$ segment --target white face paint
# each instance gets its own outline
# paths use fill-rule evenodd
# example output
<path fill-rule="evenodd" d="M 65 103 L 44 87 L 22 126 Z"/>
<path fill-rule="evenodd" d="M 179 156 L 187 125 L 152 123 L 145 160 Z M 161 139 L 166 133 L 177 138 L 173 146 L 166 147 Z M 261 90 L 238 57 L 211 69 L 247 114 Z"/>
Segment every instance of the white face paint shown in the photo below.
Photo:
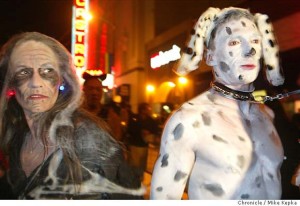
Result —
<path fill-rule="evenodd" d="M 60 81 L 59 73 L 59 66 L 57 58 L 50 48 L 42 43 L 33 41 L 28 41 L 17 46 L 12 53 L 10 61 L 10 68 L 13 74 L 13 85 L 16 91 L 16 99 L 23 109 L 26 116 L 30 116 L 32 114 L 46 111 L 53 107 L 58 97 L 58 89 Z"/>
<path fill-rule="evenodd" d="M 211 60 L 209 64 L 214 67 L 215 75 L 216 80 L 228 86 L 231 86 L 235 88 L 240 88 L 243 86 L 253 82 L 257 78 L 260 68 L 259 60 L 261 56 L 262 49 L 261 44 L 261 36 L 256 26 L 253 22 L 246 18 L 242 18 L 238 20 L 233 20 L 226 23 L 220 26 L 217 30 L 215 41 L 215 50 L 207 52 L 211 55 Z"/>

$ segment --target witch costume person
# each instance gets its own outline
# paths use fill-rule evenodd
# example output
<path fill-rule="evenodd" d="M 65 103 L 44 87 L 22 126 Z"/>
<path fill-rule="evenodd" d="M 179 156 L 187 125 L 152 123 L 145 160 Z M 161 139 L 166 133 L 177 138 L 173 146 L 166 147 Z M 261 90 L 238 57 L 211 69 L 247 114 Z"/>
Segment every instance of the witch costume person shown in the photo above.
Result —
<path fill-rule="evenodd" d="M 9 157 L 9 169 L 6 174 L 16 198 L 21 199 L 128 199 L 141 198 L 144 193 L 144 189 L 138 179 L 137 180 L 123 159 L 121 147 L 108 132 L 104 123 L 99 121 L 80 108 L 82 92 L 72 61 L 71 56 L 65 47 L 53 38 L 37 32 L 26 32 L 14 36 L 2 47 L 0 55 L 0 87 L 1 91 L 0 104 L 0 148 Z"/>

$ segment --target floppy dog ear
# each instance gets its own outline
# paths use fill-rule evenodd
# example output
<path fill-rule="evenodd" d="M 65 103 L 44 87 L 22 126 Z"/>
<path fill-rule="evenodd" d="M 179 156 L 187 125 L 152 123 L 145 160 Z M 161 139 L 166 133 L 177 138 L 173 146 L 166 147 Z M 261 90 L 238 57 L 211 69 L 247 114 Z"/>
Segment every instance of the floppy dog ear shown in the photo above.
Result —
<path fill-rule="evenodd" d="M 175 72 L 180 75 L 185 75 L 190 72 L 198 68 L 198 63 L 202 60 L 207 36 L 207 31 L 211 26 L 211 24 L 215 18 L 216 18 L 217 14 L 220 10 L 219 8 L 215 8 L 211 7 L 203 13 L 199 18 L 192 31 L 191 34 L 190 40 L 188 41 L 187 48 L 183 49 L 181 58 Z"/>
<path fill-rule="evenodd" d="M 257 13 L 256 15 L 255 13 L 255 18 L 258 29 L 260 32 L 262 36 L 262 52 L 264 61 L 266 66 L 265 71 L 268 82 L 274 86 L 278 86 L 284 83 L 284 78 L 282 69 L 280 64 L 279 53 L 279 48 L 274 34 L 273 27 L 269 20 L 268 16 L 264 14 Z"/>

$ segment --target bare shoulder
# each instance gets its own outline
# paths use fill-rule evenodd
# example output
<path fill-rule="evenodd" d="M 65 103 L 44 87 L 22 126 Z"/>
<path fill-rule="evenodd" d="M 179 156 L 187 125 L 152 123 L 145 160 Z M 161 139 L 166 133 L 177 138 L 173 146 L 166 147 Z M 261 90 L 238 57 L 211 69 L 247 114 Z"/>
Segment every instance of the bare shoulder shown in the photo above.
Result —
<path fill-rule="evenodd" d="M 203 121 L 205 121 L 205 116 L 209 113 L 211 106 L 210 107 L 211 104 L 206 96 L 207 95 L 200 95 L 184 103 L 180 108 L 173 112 L 171 116 L 168 120 L 165 126 L 163 136 L 167 137 L 174 136 L 184 136 L 183 133 L 187 133 L 192 134 L 195 129 L 200 129 L 203 124 Z"/>
<path fill-rule="evenodd" d="M 201 94 L 190 100 L 184 103 L 173 115 L 178 116 L 181 120 L 186 121 L 193 119 L 193 117 L 199 117 L 199 115 L 210 111 L 212 107 L 213 103 L 212 97 L 209 92 L 204 92 L 206 93 Z"/>

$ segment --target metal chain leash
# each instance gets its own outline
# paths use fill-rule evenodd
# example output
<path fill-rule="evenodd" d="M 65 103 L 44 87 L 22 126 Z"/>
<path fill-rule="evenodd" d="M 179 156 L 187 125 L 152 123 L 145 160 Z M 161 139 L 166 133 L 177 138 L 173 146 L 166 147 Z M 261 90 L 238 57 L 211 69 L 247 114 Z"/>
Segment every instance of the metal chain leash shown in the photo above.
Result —
<path fill-rule="evenodd" d="M 285 93 L 278 94 L 274 96 L 265 96 L 261 98 L 263 98 L 263 102 L 276 100 L 277 99 L 282 99 L 290 96 L 295 94 L 299 94 L 300 93 L 300 89 L 298 90 L 297 90 Z"/>

